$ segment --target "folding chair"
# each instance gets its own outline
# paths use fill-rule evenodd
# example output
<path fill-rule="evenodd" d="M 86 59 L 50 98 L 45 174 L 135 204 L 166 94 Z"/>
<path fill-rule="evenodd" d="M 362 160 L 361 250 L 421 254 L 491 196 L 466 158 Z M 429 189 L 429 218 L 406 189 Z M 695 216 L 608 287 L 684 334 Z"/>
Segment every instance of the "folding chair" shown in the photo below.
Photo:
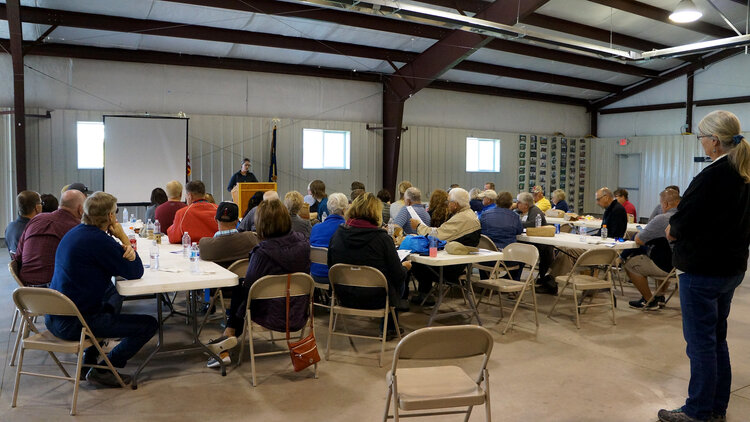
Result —
<path fill-rule="evenodd" d="M 373 267 L 344 264 L 337 264 L 329 268 L 329 277 L 332 293 L 326 353 L 325 358 L 329 360 L 331 340 L 334 335 L 340 336 L 372 339 L 381 341 L 381 348 L 378 366 L 382 367 L 389 313 L 392 316 L 398 338 L 401 339 L 400 330 L 394 309 L 389 303 L 388 293 L 389 289 L 387 280 L 381 272 Z M 336 303 L 336 286 L 366 287 L 373 288 L 382 288 L 385 299 L 385 307 L 378 309 L 362 309 L 346 307 Z M 352 334 L 335 331 L 338 315 L 361 316 L 375 318 L 383 318 L 382 336 L 378 337 L 356 334 Z"/>
<path fill-rule="evenodd" d="M 473 325 L 430 327 L 417 330 L 404 337 L 396 347 L 391 369 L 386 376 L 388 389 L 383 422 L 392 417 L 396 422 L 401 417 L 424 416 L 465 413 L 465 422 L 469 419 L 473 407 L 484 404 L 486 421 L 491 421 L 491 411 L 489 383 L 489 376 L 487 365 L 493 346 L 493 338 L 487 329 Z M 458 366 L 430 366 L 399 368 L 399 362 L 409 360 L 441 360 L 450 361 L 483 356 L 477 375 L 473 378 Z M 400 415 L 398 410 L 415 411 L 455 408 L 467 406 L 467 410 L 448 410 L 437 412 L 425 412 Z M 389 414 L 391 400 L 393 404 L 393 415 Z"/>
<path fill-rule="evenodd" d="M 27 375 L 68 380 L 74 383 L 72 403 L 70 414 L 75 416 L 80 379 L 81 369 L 84 366 L 110 370 L 124 389 L 126 385 L 116 370 L 112 365 L 74 303 L 60 292 L 46 288 L 38 288 L 22 287 L 15 290 L 13 294 L 13 299 L 23 319 L 22 329 L 23 333 L 11 407 L 16 407 L 20 379 L 21 375 Z M 33 321 L 33 317 L 46 315 L 69 316 L 77 317 L 82 327 L 79 341 L 69 341 L 58 338 L 48 331 L 39 331 Z M 65 376 L 60 376 L 23 371 L 24 354 L 27 349 L 47 351 Z M 84 350 L 93 345 L 102 356 L 106 365 L 83 365 L 82 359 Z M 77 358 L 75 376 L 70 376 L 54 352 L 76 354 Z"/>
<path fill-rule="evenodd" d="M 287 343 L 282 350 L 260 353 L 255 352 L 253 337 L 253 316 L 251 312 L 251 302 L 261 300 L 280 300 L 285 301 L 286 296 L 287 274 L 282 275 L 270 275 L 262 277 L 253 283 L 249 291 L 246 306 L 245 329 L 240 340 L 241 345 L 238 365 L 241 365 L 244 351 L 245 337 L 249 342 L 251 364 L 252 382 L 254 388 L 256 385 L 256 371 L 255 358 L 261 356 L 289 354 Z M 300 338 L 304 337 L 308 319 L 312 317 L 312 306 L 314 290 L 314 282 L 310 275 L 300 272 L 291 274 L 290 287 L 290 300 L 307 296 L 309 301 L 305 307 L 308 314 L 298 336 L 292 338 Z M 280 306 L 272 309 L 280 309 L 281 314 L 277 316 L 284 322 L 286 318 L 286 306 Z M 285 328 L 280 330 L 267 327 L 263 327 L 270 331 L 285 332 Z M 290 307 L 290 320 L 293 320 L 296 316 Z M 317 378 L 317 362 L 314 366 L 314 378 Z M 271 337 L 271 342 L 276 343 Z"/>
<path fill-rule="evenodd" d="M 210 315 L 210 311 L 217 301 L 221 308 L 221 315 L 225 324 L 226 322 L 226 308 L 224 302 L 223 294 L 221 288 L 217 288 L 215 292 L 210 299 L 208 308 L 198 329 L 198 334 L 199 336 Z M 235 261 L 226 269 L 236 274 L 241 281 L 245 277 L 249 263 L 249 259 L 247 258 Z"/>
<path fill-rule="evenodd" d="M 321 264 L 327 266 L 327 253 L 328 249 L 324 247 L 311 246 L 311 251 L 310 255 L 311 263 Z M 321 297 L 327 298 L 330 302 L 329 290 L 330 286 L 328 284 L 315 282 L 315 288 L 319 290 L 322 296 Z M 318 303 L 314 302 L 314 305 L 320 307 L 327 309 L 330 309 L 330 305 L 323 303 Z"/>
<path fill-rule="evenodd" d="M 548 315 L 551 318 L 557 304 L 565 289 L 569 286 L 573 289 L 573 294 L 575 309 L 576 325 L 580 330 L 580 323 L 579 319 L 580 309 L 601 306 L 611 306 L 613 324 L 616 325 L 615 306 L 613 291 L 614 287 L 611 274 L 613 262 L 617 257 L 617 251 L 607 248 L 599 248 L 597 249 L 591 249 L 583 253 L 576 262 L 568 275 L 557 276 L 555 281 L 562 286 L 554 303 Z M 603 289 L 608 290 L 610 295 L 610 303 L 601 303 L 593 304 L 593 293 L 588 306 L 579 302 L 578 291 L 601 290 Z M 594 268 L 598 268 L 602 270 L 599 275 L 604 275 L 603 279 L 598 276 L 594 276 L 585 274 L 579 274 L 583 271 L 596 269 Z"/>
<path fill-rule="evenodd" d="M 665 306 L 679 289 L 679 281 L 678 277 L 676 273 L 676 268 L 674 268 L 664 277 L 653 277 L 655 281 L 656 285 L 655 293 L 649 300 L 646 304 L 643 309 L 646 310 L 657 294 L 662 292 L 662 290 L 671 279 L 674 279 L 674 287 L 670 295 L 665 299 Z"/>
<path fill-rule="evenodd" d="M 12 355 L 9 364 L 11 367 L 15 365 L 19 347 L 21 340 L 23 328 L 23 320 L 21 320 L 15 342 Z M 11 260 L 8 265 L 9 271 L 13 278 L 15 280 L 19 287 L 26 287 L 21 280 L 18 269 L 17 262 Z M 15 307 L 10 332 L 15 332 L 17 320 L 20 316 L 20 313 L 17 307 Z M 36 322 L 36 318 L 34 318 L 34 322 Z"/>
<path fill-rule="evenodd" d="M 525 293 L 530 293 L 532 298 L 536 327 L 539 327 L 538 317 L 537 300 L 533 283 L 534 277 L 533 278 L 534 269 L 539 259 L 539 253 L 536 247 L 532 245 L 520 243 L 513 243 L 503 248 L 503 260 L 519 262 L 521 265 L 529 267 L 528 275 L 524 282 L 511 279 L 506 268 L 506 277 L 497 277 L 497 271 L 493 271 L 489 279 L 484 279 L 474 282 L 474 286 L 483 288 L 482 295 L 489 290 L 489 295 L 486 303 L 490 305 L 493 290 L 498 293 L 498 303 L 501 313 L 501 321 L 503 317 L 503 312 L 502 293 L 516 293 L 515 303 L 511 314 L 502 333 L 504 335 L 513 322 L 514 317 L 517 310 L 523 299 Z M 501 265 L 505 267 L 504 261 Z M 497 269 L 499 265 L 495 265 Z"/>

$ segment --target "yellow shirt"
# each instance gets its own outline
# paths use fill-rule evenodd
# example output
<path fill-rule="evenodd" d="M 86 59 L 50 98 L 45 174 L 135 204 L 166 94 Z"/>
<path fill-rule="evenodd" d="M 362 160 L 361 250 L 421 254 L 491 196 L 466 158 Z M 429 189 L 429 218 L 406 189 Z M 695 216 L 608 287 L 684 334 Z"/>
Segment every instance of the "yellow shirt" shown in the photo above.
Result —
<path fill-rule="evenodd" d="M 551 209 L 551 204 L 550 202 L 547 198 L 543 197 L 542 198 L 534 204 L 543 212 L 545 212 Z"/>

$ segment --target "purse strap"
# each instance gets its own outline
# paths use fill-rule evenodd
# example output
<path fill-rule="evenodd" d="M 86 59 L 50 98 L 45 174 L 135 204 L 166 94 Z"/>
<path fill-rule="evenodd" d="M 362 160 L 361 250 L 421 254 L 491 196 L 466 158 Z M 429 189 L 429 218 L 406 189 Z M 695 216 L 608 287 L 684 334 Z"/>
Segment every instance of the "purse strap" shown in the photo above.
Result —
<path fill-rule="evenodd" d="M 285 331 L 287 343 L 289 343 L 291 337 L 289 329 L 290 297 L 290 293 L 291 273 L 287 274 L 286 295 L 286 312 Z M 309 318 L 309 324 L 312 331 L 314 321 L 313 320 L 313 311 L 311 308 Z"/>

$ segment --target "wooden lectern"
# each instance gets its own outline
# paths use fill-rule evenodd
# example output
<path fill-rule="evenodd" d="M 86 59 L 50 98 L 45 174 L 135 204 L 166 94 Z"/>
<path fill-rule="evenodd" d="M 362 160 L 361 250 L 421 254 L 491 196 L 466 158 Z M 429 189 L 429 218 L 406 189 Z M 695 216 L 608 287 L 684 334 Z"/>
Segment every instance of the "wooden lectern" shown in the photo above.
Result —
<path fill-rule="evenodd" d="M 249 182 L 245 183 L 237 183 L 231 192 L 233 201 L 239 206 L 240 216 L 243 216 L 247 208 L 248 202 L 253 195 L 257 192 L 276 191 L 277 189 L 277 184 L 273 182 Z"/>

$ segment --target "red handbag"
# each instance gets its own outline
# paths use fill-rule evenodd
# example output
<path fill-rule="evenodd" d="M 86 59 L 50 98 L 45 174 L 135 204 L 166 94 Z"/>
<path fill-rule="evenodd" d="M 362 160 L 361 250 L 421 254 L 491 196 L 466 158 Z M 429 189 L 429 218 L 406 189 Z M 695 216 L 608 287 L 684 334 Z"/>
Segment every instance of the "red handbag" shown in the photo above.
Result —
<path fill-rule="evenodd" d="M 290 299 L 290 290 L 291 274 L 287 274 L 286 299 L 286 338 L 292 362 L 296 373 L 320 361 L 320 357 L 317 348 L 313 327 L 313 314 L 310 310 L 309 324 L 310 322 L 310 333 L 305 337 L 295 342 L 290 342 L 289 321 Z"/>

